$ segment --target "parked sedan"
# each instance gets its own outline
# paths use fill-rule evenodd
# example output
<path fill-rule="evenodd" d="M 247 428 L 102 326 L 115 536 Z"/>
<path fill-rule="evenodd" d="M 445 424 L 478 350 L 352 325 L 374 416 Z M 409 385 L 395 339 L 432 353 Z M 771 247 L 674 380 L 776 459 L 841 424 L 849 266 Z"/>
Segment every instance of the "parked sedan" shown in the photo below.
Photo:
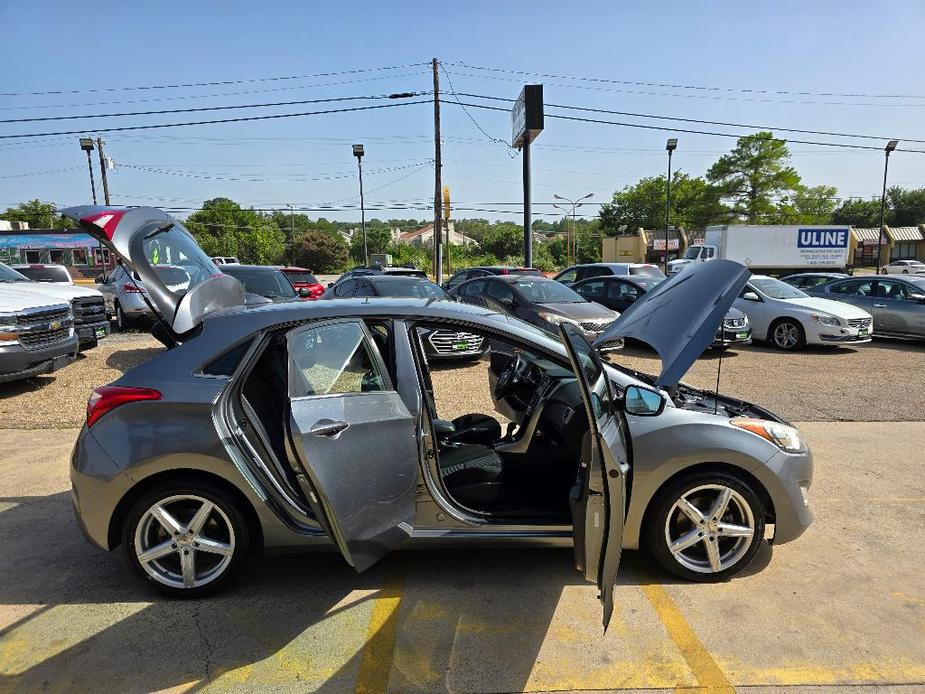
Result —
<path fill-rule="evenodd" d="M 108 550 L 121 546 L 131 568 L 145 584 L 173 595 L 194 596 L 213 591 L 242 569 L 250 550 L 333 545 L 357 571 L 365 570 L 406 540 L 575 544 L 576 566 L 599 590 L 605 628 L 610 620 L 621 549 L 646 546 L 666 569 L 689 580 L 724 580 L 747 567 L 764 541 L 766 524 L 773 524 L 773 542 L 795 540 L 813 520 L 807 498 L 812 478 L 812 458 L 798 431 L 757 406 L 687 388 L 677 381 L 711 340 L 714 328 L 748 278 L 745 267 L 720 260 L 690 270 L 681 282 L 667 283 L 628 310 L 634 320 L 612 326 L 600 339 L 639 338 L 642 326 L 664 363 L 653 378 L 604 363 L 574 325 L 566 322 L 556 337 L 507 315 L 454 302 L 405 299 L 293 302 L 246 308 L 243 285 L 218 270 L 179 222 L 159 210 L 88 207 L 63 211 L 140 273 L 176 344 L 93 393 L 71 460 L 72 500 L 81 529 L 92 544 Z M 455 424 L 435 418 L 427 363 L 419 357 L 418 326 L 477 330 L 493 343 L 486 374 L 495 407 L 515 413 L 518 425 L 500 440 L 485 439 L 479 430 L 468 441 L 448 440 Z M 200 270 L 188 290 L 171 292 L 149 262 L 153 242 L 169 257 L 184 257 Z M 556 477 L 504 476 L 506 466 L 524 470 L 552 464 Z M 530 505 L 531 490 L 548 486 L 546 508 Z"/>
<path fill-rule="evenodd" d="M 584 280 L 572 285 L 573 290 L 590 301 L 594 301 L 620 313 L 624 312 L 647 292 L 653 289 L 666 280 L 656 278 L 636 275 L 623 277 L 609 276 L 602 276 Z M 712 347 L 721 348 L 751 343 L 752 330 L 744 313 L 732 307 L 723 318 L 722 325 L 718 327 Z"/>
<path fill-rule="evenodd" d="M 233 264 L 228 263 L 221 266 L 222 272 L 238 279 L 243 285 L 246 292 L 269 300 L 273 303 L 295 301 L 301 298 L 307 298 L 309 293 L 307 289 L 303 289 L 297 292 L 287 278 L 278 267 L 253 265 Z"/>
<path fill-rule="evenodd" d="M 464 302 L 486 305 L 508 312 L 517 317 L 550 332 L 557 334 L 562 323 L 570 323 L 578 327 L 588 339 L 596 339 L 620 314 L 599 304 L 591 302 L 564 285 L 550 278 L 514 275 L 504 275 L 478 278 L 466 281 L 450 291 L 450 295 Z"/>
<path fill-rule="evenodd" d="M 536 268 L 532 268 L 512 266 L 502 266 L 476 266 L 463 269 L 456 272 L 443 283 L 443 288 L 449 290 L 457 286 L 467 280 L 482 277 L 497 275 L 507 275 L 512 274 L 538 276 L 543 276 L 542 272 Z"/>
<path fill-rule="evenodd" d="M 643 276 L 664 279 L 666 275 L 656 265 L 644 263 L 592 263 L 571 266 L 562 271 L 553 278 L 556 280 L 567 285 L 593 277 L 602 276 Z"/>
<path fill-rule="evenodd" d="M 839 279 L 843 279 L 849 277 L 847 274 L 834 272 L 812 272 L 808 273 L 800 273 L 787 276 L 782 278 L 782 281 L 796 288 L 808 291 L 812 288 L 832 282 Z"/>
<path fill-rule="evenodd" d="M 881 268 L 881 274 L 925 274 L 925 263 L 917 260 L 895 260 Z"/>
<path fill-rule="evenodd" d="M 873 326 L 877 334 L 902 337 L 925 338 L 925 276 L 912 275 L 887 279 L 877 275 L 857 276 L 817 287 L 808 291 L 812 295 L 850 304 L 873 315 Z"/>
<path fill-rule="evenodd" d="M 752 326 L 754 338 L 767 341 L 781 350 L 797 350 L 808 344 L 824 345 L 857 344 L 869 342 L 871 338 L 872 320 L 870 313 L 844 303 L 811 296 L 780 280 L 767 276 L 753 275 L 733 305 L 747 315 Z"/>
<path fill-rule="evenodd" d="M 146 288 L 138 273 L 130 271 L 124 264 L 120 263 L 110 270 L 94 279 L 104 298 L 107 313 L 114 317 L 118 330 L 123 331 L 133 328 L 142 320 L 153 321 L 154 317 Z M 182 291 L 190 285 L 190 275 L 184 268 L 170 265 L 156 265 L 156 270 L 171 291 Z"/>
<path fill-rule="evenodd" d="M 305 268 L 290 266 L 285 267 L 281 267 L 280 270 L 286 277 L 303 300 L 315 300 L 321 297 L 325 290 L 324 286 L 320 283 L 312 272 Z M 307 290 L 307 296 L 301 292 L 302 288 Z"/>

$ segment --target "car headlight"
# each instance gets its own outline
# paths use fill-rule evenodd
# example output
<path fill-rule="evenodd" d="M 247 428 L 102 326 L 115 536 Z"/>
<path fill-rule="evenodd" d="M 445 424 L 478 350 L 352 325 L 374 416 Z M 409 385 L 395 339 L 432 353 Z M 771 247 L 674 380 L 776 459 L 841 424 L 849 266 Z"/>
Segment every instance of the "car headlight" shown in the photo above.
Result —
<path fill-rule="evenodd" d="M 810 317 L 814 322 L 833 326 L 838 326 L 841 324 L 839 319 L 834 316 L 829 315 L 825 314 L 810 314 Z"/>
<path fill-rule="evenodd" d="M 15 314 L 0 314 L 0 344 L 11 344 L 18 342 L 19 334 L 17 324 L 17 318 Z"/>
<path fill-rule="evenodd" d="M 547 312 L 540 311 L 539 316 L 541 319 L 554 325 L 559 325 L 565 322 L 571 322 L 566 318 L 558 314 Z"/>
<path fill-rule="evenodd" d="M 753 418 L 741 417 L 731 419 L 730 424 L 758 435 L 776 445 L 784 451 L 796 453 L 806 451 L 806 446 L 796 428 L 772 421 Z"/>

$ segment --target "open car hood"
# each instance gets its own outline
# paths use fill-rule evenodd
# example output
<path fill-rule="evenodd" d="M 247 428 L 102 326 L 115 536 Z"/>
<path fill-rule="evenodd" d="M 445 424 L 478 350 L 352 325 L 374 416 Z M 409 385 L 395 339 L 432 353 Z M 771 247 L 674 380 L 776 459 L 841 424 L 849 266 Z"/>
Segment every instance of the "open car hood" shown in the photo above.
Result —
<path fill-rule="evenodd" d="M 657 386 L 668 387 L 676 385 L 694 362 L 712 342 L 723 318 L 745 285 L 751 274 L 745 266 L 730 260 L 719 259 L 697 265 L 663 282 L 634 303 L 598 337 L 594 346 L 602 346 L 621 338 L 633 338 L 646 343 L 658 353 L 663 367 L 656 381 Z"/>

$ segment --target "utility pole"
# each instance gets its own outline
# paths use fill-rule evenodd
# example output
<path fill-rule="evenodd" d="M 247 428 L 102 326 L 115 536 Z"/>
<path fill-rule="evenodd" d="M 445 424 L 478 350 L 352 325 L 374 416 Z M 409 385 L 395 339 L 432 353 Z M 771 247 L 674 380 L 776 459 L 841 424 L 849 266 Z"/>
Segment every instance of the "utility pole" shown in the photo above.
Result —
<path fill-rule="evenodd" d="M 294 210 L 292 204 L 287 204 L 290 211 L 290 232 L 286 250 L 286 255 L 289 261 L 292 262 L 292 246 L 294 238 Z"/>
<path fill-rule="evenodd" d="M 890 153 L 895 150 L 899 142 L 898 140 L 890 140 L 885 148 L 885 158 L 883 183 L 880 212 L 880 220 L 877 250 L 877 259 L 876 274 L 880 273 L 882 260 L 881 247 L 883 243 L 885 214 L 885 206 L 887 183 L 888 163 Z"/>
<path fill-rule="evenodd" d="M 101 173 L 101 178 L 103 186 L 104 202 L 108 207 L 110 204 L 110 193 L 108 183 L 106 158 L 104 152 L 103 146 L 105 143 L 101 136 L 97 136 L 96 142 L 99 158 Z"/>
<path fill-rule="evenodd" d="M 434 260 L 433 264 L 436 282 L 441 285 L 442 277 L 441 229 L 442 225 L 442 194 L 440 124 L 439 77 L 439 62 L 434 57 L 432 61 L 433 75 L 434 109 L 434 134 L 435 154 L 434 161 L 435 179 L 433 236 L 434 242 Z"/>

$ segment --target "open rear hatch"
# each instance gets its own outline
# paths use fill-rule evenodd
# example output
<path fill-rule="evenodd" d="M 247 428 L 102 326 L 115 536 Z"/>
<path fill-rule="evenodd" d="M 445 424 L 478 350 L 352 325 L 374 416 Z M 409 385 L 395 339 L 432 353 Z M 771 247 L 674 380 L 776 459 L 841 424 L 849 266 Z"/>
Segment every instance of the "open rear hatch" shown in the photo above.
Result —
<path fill-rule="evenodd" d="M 180 338 L 200 326 L 206 316 L 218 310 L 245 305 L 244 287 L 237 279 L 222 273 L 179 221 L 159 209 L 147 207 L 126 209 L 97 206 L 80 206 L 63 210 L 62 214 L 103 244 L 131 269 L 135 271 L 144 284 L 152 305 L 174 338 Z"/>

